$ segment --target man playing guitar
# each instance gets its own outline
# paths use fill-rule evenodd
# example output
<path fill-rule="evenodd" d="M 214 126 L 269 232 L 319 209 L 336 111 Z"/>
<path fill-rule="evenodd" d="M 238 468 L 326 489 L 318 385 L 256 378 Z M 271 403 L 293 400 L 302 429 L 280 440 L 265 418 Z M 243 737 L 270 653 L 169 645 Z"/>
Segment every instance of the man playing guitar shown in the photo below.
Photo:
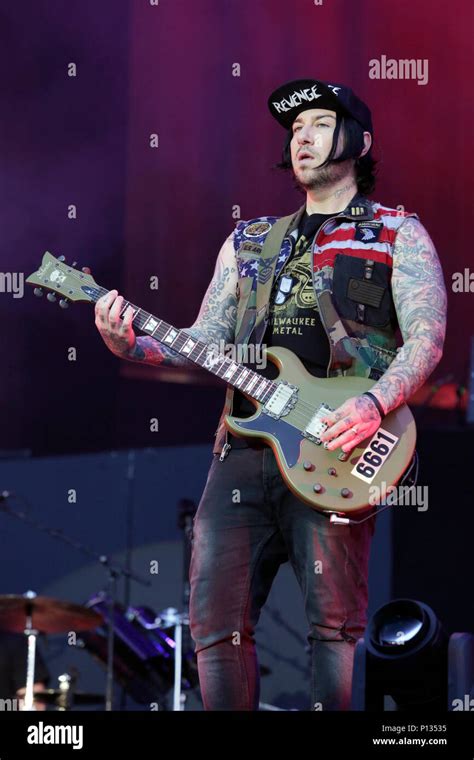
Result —
<path fill-rule="evenodd" d="M 220 250 L 214 272 L 195 323 L 185 330 L 193 337 L 210 343 L 280 345 L 293 351 L 315 378 L 359 375 L 373 381 L 370 391 L 353 397 L 325 416 L 321 440 L 327 449 L 349 453 L 378 430 L 383 417 L 399 407 L 425 382 L 441 358 L 445 332 L 446 294 L 440 264 L 433 243 L 416 215 L 383 206 L 366 198 L 374 189 L 373 131 L 370 109 L 347 87 L 309 79 L 282 84 L 268 99 L 269 110 L 287 134 L 280 168 L 291 171 L 296 185 L 305 195 L 305 203 L 288 222 L 271 257 L 273 283 L 263 320 L 258 321 L 258 282 L 265 284 L 262 249 L 278 218 L 269 216 L 239 222 Z M 191 569 L 190 623 L 196 648 L 203 701 L 206 710 L 257 710 L 259 703 L 259 672 L 253 632 L 280 563 L 290 561 L 303 594 L 312 651 L 312 710 L 342 710 L 350 708 L 353 648 L 366 626 L 369 551 L 375 523 L 374 517 L 350 524 L 333 524 L 325 514 L 304 504 L 283 482 L 272 448 L 257 440 L 233 435 L 226 428 L 222 415 L 216 435 L 213 460 L 195 520 Z M 184 366 L 188 360 L 149 336 L 135 337 L 131 306 L 122 314 L 124 299 L 113 289 L 96 303 L 96 325 L 107 347 L 120 358 L 153 365 Z M 224 412 L 247 417 L 255 411 L 245 394 L 235 390 L 227 397 Z M 398 326 L 404 343 L 397 348 L 394 337 Z M 270 378 L 275 365 L 268 365 L 262 374 Z"/>

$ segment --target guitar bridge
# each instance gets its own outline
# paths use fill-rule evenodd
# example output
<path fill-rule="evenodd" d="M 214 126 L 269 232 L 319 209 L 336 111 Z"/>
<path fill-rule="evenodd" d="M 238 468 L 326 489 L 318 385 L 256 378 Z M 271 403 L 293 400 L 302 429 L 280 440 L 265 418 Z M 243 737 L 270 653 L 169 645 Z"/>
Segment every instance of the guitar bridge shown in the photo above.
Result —
<path fill-rule="evenodd" d="M 326 423 L 322 422 L 322 419 L 327 413 L 335 410 L 326 404 L 322 403 L 317 410 L 306 427 L 302 432 L 302 436 L 307 438 L 319 446 L 321 442 L 320 436 L 324 433 L 328 426 Z"/>
<path fill-rule="evenodd" d="M 298 388 L 283 380 L 277 384 L 276 390 L 264 405 L 262 411 L 275 419 L 279 419 L 289 413 L 294 407 L 296 403 L 298 395 Z"/>

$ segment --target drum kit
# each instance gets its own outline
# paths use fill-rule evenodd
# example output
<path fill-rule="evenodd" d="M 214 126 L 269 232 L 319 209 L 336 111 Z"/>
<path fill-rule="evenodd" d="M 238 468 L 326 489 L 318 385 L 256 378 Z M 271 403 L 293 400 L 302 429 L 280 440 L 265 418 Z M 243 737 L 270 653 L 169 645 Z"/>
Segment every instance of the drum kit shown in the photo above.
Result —
<path fill-rule="evenodd" d="M 96 705 L 103 700 L 105 711 L 114 709 L 113 686 L 117 682 L 122 688 L 122 696 L 129 695 L 139 704 L 147 704 L 150 709 L 168 710 L 169 691 L 173 690 L 172 710 L 184 710 L 188 692 L 198 686 L 197 663 L 189 631 L 189 568 L 191 548 L 192 522 L 196 509 L 194 502 L 182 498 L 178 505 L 178 526 L 183 532 L 183 612 L 169 607 L 157 616 L 149 607 L 126 607 L 117 601 L 117 581 L 121 576 L 128 582 L 132 579 L 146 587 L 151 583 L 130 570 L 115 563 L 105 554 L 99 554 L 55 529 L 43 525 L 24 513 L 14 510 L 8 503 L 9 491 L 0 495 L 3 511 L 55 539 L 72 547 L 89 557 L 95 557 L 107 575 L 107 590 L 95 595 L 84 605 L 37 595 L 30 590 L 23 595 L 0 595 L 0 631 L 24 634 L 27 639 L 26 685 L 23 710 L 35 710 L 35 704 L 51 705 L 60 710 L 70 709 L 74 706 Z M 36 649 L 38 635 L 66 634 L 75 632 L 75 644 L 90 654 L 106 668 L 105 696 L 75 691 L 75 677 L 63 673 L 59 678 L 59 688 L 34 693 Z"/>
<path fill-rule="evenodd" d="M 113 655 L 113 679 L 139 704 L 156 705 L 155 709 L 168 709 L 167 696 L 172 687 L 174 692 L 173 709 L 182 711 L 187 691 L 198 686 L 197 668 L 187 631 L 183 637 L 183 627 L 189 622 L 186 615 L 180 615 L 171 607 L 158 616 L 148 607 L 130 607 L 126 609 L 118 603 L 114 603 L 112 617 L 110 601 L 102 592 L 83 605 L 37 595 L 30 591 L 23 595 L 0 595 L 0 630 L 24 634 L 27 640 L 26 685 L 23 710 L 35 710 L 38 703 L 59 711 L 104 704 L 105 695 L 75 691 L 75 678 L 68 674 L 59 675 L 59 688 L 34 692 L 36 649 L 38 635 L 66 634 L 72 632 L 79 634 L 76 644 L 106 667 L 108 662 L 108 629 L 112 624 L 115 640 Z"/>
<path fill-rule="evenodd" d="M 117 601 L 116 585 L 118 576 L 137 581 L 143 585 L 150 585 L 134 573 L 115 564 L 105 555 L 96 555 L 78 542 L 68 539 L 62 532 L 48 528 L 4 504 L 2 508 L 10 514 L 89 556 L 95 556 L 107 573 L 107 590 L 96 594 L 83 605 L 39 595 L 30 590 L 22 595 L 8 594 L 0 596 L 0 631 L 24 634 L 27 640 L 26 684 L 23 705 L 23 710 L 35 710 L 38 704 L 62 711 L 80 707 L 102 705 L 105 710 L 113 710 L 113 684 L 118 683 L 122 689 L 122 696 L 129 696 L 140 705 L 147 705 L 148 709 L 164 711 L 169 710 L 169 698 L 172 691 L 172 711 L 184 710 L 188 695 L 193 691 L 200 700 L 197 662 L 189 629 L 189 571 L 191 548 L 192 522 L 196 507 L 189 499 L 181 499 L 178 506 L 178 527 L 183 531 L 183 613 L 170 606 L 157 615 L 150 607 L 125 605 Z M 68 673 L 60 675 L 58 689 L 47 689 L 34 693 L 37 638 L 41 635 L 68 634 L 75 633 L 75 645 L 88 653 L 106 669 L 105 695 L 76 691 L 75 686 L 77 678 Z M 261 666 L 261 676 L 271 672 Z"/>

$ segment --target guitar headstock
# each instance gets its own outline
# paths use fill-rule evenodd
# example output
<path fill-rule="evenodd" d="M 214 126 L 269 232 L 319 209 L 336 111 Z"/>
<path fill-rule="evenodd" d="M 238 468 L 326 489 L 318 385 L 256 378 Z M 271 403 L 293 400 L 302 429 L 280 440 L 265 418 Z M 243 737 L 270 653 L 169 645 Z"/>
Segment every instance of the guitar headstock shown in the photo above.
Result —
<path fill-rule="evenodd" d="M 41 265 L 37 271 L 33 273 L 26 279 L 27 283 L 35 287 L 35 295 L 42 296 L 43 290 L 48 291 L 48 300 L 56 300 L 54 294 L 62 296 L 60 303 L 61 307 L 66 307 L 69 302 L 83 301 L 88 302 L 95 302 L 101 290 L 87 269 L 81 271 L 66 263 L 63 257 L 56 258 L 50 252 L 45 252 Z"/>

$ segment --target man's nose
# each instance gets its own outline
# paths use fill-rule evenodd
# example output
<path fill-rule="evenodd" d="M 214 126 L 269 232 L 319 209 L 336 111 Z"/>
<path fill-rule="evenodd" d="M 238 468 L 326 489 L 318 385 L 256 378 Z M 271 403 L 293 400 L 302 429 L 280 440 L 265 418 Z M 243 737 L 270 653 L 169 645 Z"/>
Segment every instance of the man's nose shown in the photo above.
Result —
<path fill-rule="evenodd" d="M 314 141 L 312 136 L 309 128 L 302 127 L 298 132 L 297 135 L 297 141 L 299 145 L 306 144 Z"/>

